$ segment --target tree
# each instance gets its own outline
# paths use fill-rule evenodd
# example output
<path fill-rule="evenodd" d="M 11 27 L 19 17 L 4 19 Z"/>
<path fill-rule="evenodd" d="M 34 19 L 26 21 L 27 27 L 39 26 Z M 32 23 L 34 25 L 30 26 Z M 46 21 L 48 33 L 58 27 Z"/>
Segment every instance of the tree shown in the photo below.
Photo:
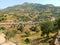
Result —
<path fill-rule="evenodd" d="M 47 22 L 42 22 L 40 26 L 41 26 L 42 35 L 45 35 L 46 33 L 47 37 L 49 37 L 49 33 L 52 32 L 53 32 L 54 28 L 54 23 L 50 21 L 45 21 Z"/>
<path fill-rule="evenodd" d="M 57 30 L 60 30 L 60 18 L 58 18 L 57 20 L 56 18 L 55 24 L 57 28 Z"/>

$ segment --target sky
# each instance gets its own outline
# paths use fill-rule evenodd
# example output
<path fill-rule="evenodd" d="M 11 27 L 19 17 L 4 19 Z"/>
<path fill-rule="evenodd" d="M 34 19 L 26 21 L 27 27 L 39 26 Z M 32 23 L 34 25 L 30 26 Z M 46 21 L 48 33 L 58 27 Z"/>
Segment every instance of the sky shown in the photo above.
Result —
<path fill-rule="evenodd" d="M 48 4 L 52 4 L 56 6 L 60 6 L 60 0 L 0 0 L 0 9 L 3 9 L 7 7 L 16 5 L 21 4 L 25 2 L 34 3 L 45 4 L 43 5 Z"/>

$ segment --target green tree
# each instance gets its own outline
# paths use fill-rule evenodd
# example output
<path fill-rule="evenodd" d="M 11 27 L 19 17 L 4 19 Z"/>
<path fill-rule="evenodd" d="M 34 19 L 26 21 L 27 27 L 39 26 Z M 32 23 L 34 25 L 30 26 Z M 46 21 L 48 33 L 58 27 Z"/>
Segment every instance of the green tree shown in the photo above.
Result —
<path fill-rule="evenodd" d="M 56 19 L 55 23 L 57 30 L 60 30 L 60 18 Z"/>
<path fill-rule="evenodd" d="M 41 26 L 42 35 L 45 35 L 46 33 L 47 37 L 49 37 L 49 33 L 52 32 L 53 32 L 54 28 L 54 23 L 50 21 L 45 21 L 47 22 L 43 22 L 39 25 Z"/>

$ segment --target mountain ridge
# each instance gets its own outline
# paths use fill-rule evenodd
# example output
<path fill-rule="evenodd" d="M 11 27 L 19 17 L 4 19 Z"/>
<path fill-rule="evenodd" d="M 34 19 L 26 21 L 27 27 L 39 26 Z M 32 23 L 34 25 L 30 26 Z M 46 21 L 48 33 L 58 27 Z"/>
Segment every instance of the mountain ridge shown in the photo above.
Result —
<path fill-rule="evenodd" d="M 37 21 L 46 20 L 50 20 L 52 16 L 53 17 L 59 17 L 60 15 L 60 7 L 55 6 L 51 4 L 41 5 L 43 4 L 32 3 L 28 3 L 26 2 L 20 5 L 16 5 L 11 7 L 8 7 L 0 11 L 0 15 L 2 15 L 7 14 L 8 16 L 12 15 L 14 19 L 15 18 L 16 20 L 23 21 Z"/>

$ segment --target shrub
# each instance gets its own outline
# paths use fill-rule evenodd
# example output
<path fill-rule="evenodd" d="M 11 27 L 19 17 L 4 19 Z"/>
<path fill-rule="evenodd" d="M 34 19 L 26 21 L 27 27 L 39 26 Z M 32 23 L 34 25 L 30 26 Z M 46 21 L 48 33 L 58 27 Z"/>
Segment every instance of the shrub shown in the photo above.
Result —
<path fill-rule="evenodd" d="M 8 38 L 14 37 L 17 33 L 17 31 L 15 30 L 14 30 L 7 32 L 6 35 Z"/>
<path fill-rule="evenodd" d="M 32 26 L 30 29 L 30 30 L 36 32 L 37 34 L 40 30 L 35 26 L 36 27 Z"/>
<path fill-rule="evenodd" d="M 32 31 L 36 31 L 37 27 L 32 26 L 30 29 Z"/>
<path fill-rule="evenodd" d="M 5 27 L 0 27 L 0 30 L 5 30 Z"/>
<path fill-rule="evenodd" d="M 25 27 L 21 26 L 17 29 L 22 32 L 24 29 L 24 28 Z"/>
<path fill-rule="evenodd" d="M 25 41 L 27 44 L 31 42 L 30 41 L 27 37 L 25 40 Z"/>
<path fill-rule="evenodd" d="M 39 33 L 41 31 L 37 29 L 36 32 L 37 33 Z"/>
<path fill-rule="evenodd" d="M 30 36 L 30 32 L 26 32 L 25 31 L 26 37 Z"/>

